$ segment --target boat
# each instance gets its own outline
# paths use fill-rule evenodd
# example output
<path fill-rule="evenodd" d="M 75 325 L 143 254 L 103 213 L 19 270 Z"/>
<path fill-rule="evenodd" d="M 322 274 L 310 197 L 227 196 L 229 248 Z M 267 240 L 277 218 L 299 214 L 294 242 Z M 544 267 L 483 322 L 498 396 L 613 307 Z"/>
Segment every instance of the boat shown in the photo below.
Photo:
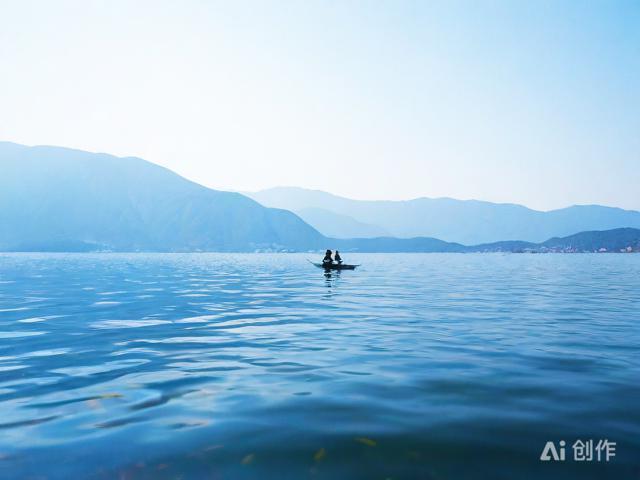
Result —
<path fill-rule="evenodd" d="M 326 270 L 352 270 L 361 265 L 357 264 L 347 264 L 341 263 L 343 264 L 334 263 L 328 264 L 312 262 L 310 261 L 313 265 L 319 268 Z"/>

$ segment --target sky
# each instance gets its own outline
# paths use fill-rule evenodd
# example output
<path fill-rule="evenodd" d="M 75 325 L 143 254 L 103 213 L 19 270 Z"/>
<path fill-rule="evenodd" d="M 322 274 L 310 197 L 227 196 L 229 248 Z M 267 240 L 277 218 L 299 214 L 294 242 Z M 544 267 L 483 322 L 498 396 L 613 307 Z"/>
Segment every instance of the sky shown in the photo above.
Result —
<path fill-rule="evenodd" d="M 576 204 L 602 204 L 640 210 L 640 2 L 635 0 L 471 1 L 242 1 L 0 0 L 0 139 L 30 145 L 56 145 L 149 159 L 203 185 L 222 190 L 250 191 L 285 185 L 319 189 L 356 199 L 406 199 L 425 196 L 509 202 L 545 210 Z"/>

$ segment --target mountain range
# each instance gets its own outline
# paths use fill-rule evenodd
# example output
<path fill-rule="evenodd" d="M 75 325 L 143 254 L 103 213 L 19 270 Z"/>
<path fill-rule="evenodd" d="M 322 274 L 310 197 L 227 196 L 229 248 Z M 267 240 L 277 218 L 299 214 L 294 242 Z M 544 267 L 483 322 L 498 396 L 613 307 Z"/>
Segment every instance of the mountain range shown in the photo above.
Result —
<path fill-rule="evenodd" d="M 302 215 L 313 217 L 315 223 L 326 222 L 355 238 L 337 238 L 324 235 L 297 215 L 285 209 L 264 206 L 243 194 L 213 190 L 183 178 L 167 169 L 136 157 L 121 158 L 105 154 L 48 146 L 29 147 L 7 142 L 0 143 L 0 251 L 148 251 L 171 252 L 212 251 L 315 251 L 329 248 L 355 252 L 468 252 L 491 251 L 615 251 L 640 250 L 640 229 L 623 228 L 584 232 L 564 238 L 555 233 L 545 242 L 519 241 L 480 242 L 475 246 L 422 235 L 411 238 L 396 238 L 390 235 L 402 222 L 379 227 L 379 220 L 409 205 L 406 215 L 414 220 L 422 205 L 429 204 L 432 217 L 437 214 L 429 198 L 406 202 L 361 202 L 335 197 L 325 193 L 295 189 L 294 193 L 300 196 L 300 204 L 295 209 Z M 457 212 L 465 218 L 473 216 L 462 207 L 498 212 L 487 216 L 487 221 L 505 217 L 505 208 L 512 212 L 533 211 L 517 205 L 506 206 L 480 202 L 464 202 L 448 199 L 435 199 L 436 203 L 443 202 L 445 213 Z M 577 217 L 606 226 L 627 222 L 626 227 L 635 226 L 637 212 L 595 206 L 591 207 L 572 207 L 590 212 Z M 378 218 L 351 215 L 354 210 L 373 213 L 371 204 L 378 205 L 382 213 Z M 336 210 L 313 207 L 310 199 L 331 199 L 333 203 L 324 204 Z M 452 215 L 448 229 L 471 232 L 467 226 L 456 226 L 456 217 Z M 529 228 L 524 221 L 512 223 L 525 230 Z M 581 223 L 569 214 L 568 223 L 572 225 Z M 281 189 L 270 191 L 279 195 L 287 192 Z M 365 234 L 372 238 L 357 238 L 356 233 Z M 339 207 L 352 206 L 343 214 Z M 568 228 L 559 224 L 554 232 Z M 487 236 L 485 227 L 478 237 Z"/>
<path fill-rule="evenodd" d="M 562 237 L 583 231 L 606 230 L 627 227 L 640 228 L 640 212 L 597 205 L 580 205 L 544 212 L 513 204 L 503 204 L 474 200 L 459 200 L 448 198 L 420 198 L 404 201 L 368 201 L 348 199 L 317 190 L 310 190 L 294 187 L 278 187 L 246 194 L 265 206 L 287 209 L 296 213 L 304 220 L 325 235 L 338 238 L 350 238 L 388 236 L 401 238 L 424 237 L 434 237 L 445 241 L 470 245 L 508 240 L 519 240 L 539 243 L 553 237 Z"/>
<path fill-rule="evenodd" d="M 344 252 L 377 253 L 397 253 L 404 252 L 423 253 L 427 252 L 432 253 L 440 252 L 449 253 L 490 253 L 501 252 L 524 253 L 564 253 L 609 252 L 640 252 L 640 229 L 630 228 L 622 228 L 603 231 L 594 231 L 580 232 L 563 238 L 555 237 L 539 243 L 520 241 L 503 241 L 492 243 L 467 246 L 459 243 L 447 242 L 438 239 L 427 237 L 416 237 L 408 239 L 402 239 L 387 237 L 360 239 L 333 239 L 333 245 Z"/>
<path fill-rule="evenodd" d="M 164 168 L 139 158 L 123 158 L 57 147 L 42 146 L 30 147 L 0 141 L 0 251 L 91 250 L 138 251 L 252 251 L 260 249 L 284 249 L 305 250 L 325 246 L 325 239 L 320 233 L 289 211 L 264 207 L 247 197 L 237 193 L 212 190 L 185 179 Z"/>

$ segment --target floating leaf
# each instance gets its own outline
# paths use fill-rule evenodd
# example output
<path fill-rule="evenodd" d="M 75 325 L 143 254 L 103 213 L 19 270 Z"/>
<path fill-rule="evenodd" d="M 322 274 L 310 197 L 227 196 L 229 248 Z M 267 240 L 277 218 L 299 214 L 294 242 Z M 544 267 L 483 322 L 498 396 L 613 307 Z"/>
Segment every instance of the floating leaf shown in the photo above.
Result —
<path fill-rule="evenodd" d="M 100 395 L 96 398 L 104 399 L 117 398 L 122 398 L 123 396 L 122 394 L 116 393 L 107 393 L 105 394 Z"/>
<path fill-rule="evenodd" d="M 324 448 L 320 448 L 314 455 L 314 460 L 317 462 L 319 462 L 323 460 L 326 455 L 326 451 Z"/>
<path fill-rule="evenodd" d="M 375 447 L 377 444 L 377 442 L 369 438 L 363 437 L 357 437 L 355 440 L 358 442 L 370 447 Z"/>

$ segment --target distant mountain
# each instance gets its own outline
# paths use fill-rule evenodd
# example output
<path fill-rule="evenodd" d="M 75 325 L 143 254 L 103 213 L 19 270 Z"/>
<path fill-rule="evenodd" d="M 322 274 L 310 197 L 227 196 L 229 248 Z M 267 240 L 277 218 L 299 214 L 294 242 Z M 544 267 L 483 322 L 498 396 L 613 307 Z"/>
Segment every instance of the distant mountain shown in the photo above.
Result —
<path fill-rule="evenodd" d="M 640 229 L 628 228 L 622 228 L 604 231 L 594 231 L 582 232 L 562 238 L 555 237 L 539 243 L 520 241 L 503 241 L 486 244 L 467 246 L 457 243 L 446 242 L 434 238 L 420 237 L 407 239 L 385 238 L 334 240 L 333 246 L 344 252 L 376 252 L 389 253 L 400 252 L 431 253 L 442 252 L 475 253 L 482 252 L 545 253 L 562 252 L 571 253 L 594 252 L 640 252 Z"/>
<path fill-rule="evenodd" d="M 350 217 L 355 221 L 386 231 L 388 235 L 402 238 L 423 237 L 435 237 L 446 241 L 470 245 L 493 242 L 509 239 L 533 242 L 541 242 L 552 237 L 563 237 L 580 231 L 606 230 L 624 227 L 640 228 L 640 212 L 596 205 L 576 206 L 544 212 L 513 204 L 499 204 L 474 200 L 458 200 L 447 198 L 421 198 L 405 201 L 364 201 L 348 199 L 320 191 L 289 187 L 280 187 L 247 194 L 264 206 L 288 209 L 297 213 L 309 209 L 319 209 Z M 337 222 L 330 235 L 341 238 L 353 237 L 353 231 L 341 231 Z M 328 235 L 328 226 L 317 221 L 319 231 Z"/>
<path fill-rule="evenodd" d="M 138 158 L 123 158 L 49 146 L 29 147 L 0 141 L 0 250 L 7 251 L 60 251 L 108 250 L 121 251 L 253 251 L 257 249 L 300 250 L 323 248 L 326 242 L 323 236 L 291 212 L 279 209 L 266 208 L 238 193 L 215 191 L 189 181 L 162 167 Z"/>
<path fill-rule="evenodd" d="M 552 238 L 544 242 L 540 247 L 556 251 L 570 251 L 585 252 L 606 251 L 611 252 L 632 251 L 636 252 L 640 251 L 640 230 L 633 228 L 621 228 L 604 231 L 596 231 L 582 232 L 562 238 Z"/>
<path fill-rule="evenodd" d="M 596 252 L 640 252 L 640 229 L 630 228 L 621 228 L 603 231 L 592 231 L 582 232 L 562 238 L 555 237 L 540 243 L 517 241 L 504 241 L 487 244 L 466 247 L 464 251 L 471 252 Z"/>
<path fill-rule="evenodd" d="M 390 236 L 389 232 L 380 227 L 360 222 L 346 215 L 342 215 L 325 209 L 309 207 L 311 208 L 303 208 L 295 211 L 303 220 L 328 237 L 341 238 L 366 238 Z"/>
<path fill-rule="evenodd" d="M 543 242 L 503 241 L 471 246 L 430 237 L 394 238 L 387 236 L 342 239 L 326 237 L 289 211 L 265 207 L 241 194 L 212 190 L 185 179 L 162 167 L 135 157 L 122 158 L 57 147 L 28 147 L 0 141 L 0 251 L 148 251 L 171 252 L 194 251 L 300 251 L 338 249 L 348 252 L 383 252 L 608 251 L 640 251 L 640 228 L 621 228 L 604 231 L 589 231 L 562 237 L 555 236 Z M 576 207 L 547 213 L 531 211 L 523 207 L 441 199 L 432 201 L 442 206 L 450 202 L 452 218 L 466 208 L 479 212 L 496 208 L 499 213 L 483 217 L 486 224 L 493 225 L 497 218 L 508 219 L 505 210 L 517 216 L 523 211 L 543 215 L 574 226 L 590 220 L 610 224 L 615 213 L 633 220 L 636 213 L 602 207 Z M 395 209 L 415 219 L 430 201 L 425 199 L 408 202 L 357 202 L 315 191 L 310 197 L 330 200 L 329 207 L 343 210 L 366 211 L 373 203 L 388 215 Z M 318 224 L 324 222 L 350 230 L 353 236 L 368 230 L 372 236 L 381 232 L 377 227 L 334 212 L 303 205 L 301 209 Z M 307 198 L 304 190 L 294 192 Z"/>
<path fill-rule="evenodd" d="M 382 237 L 378 238 L 340 239 L 334 239 L 331 244 L 332 247 L 343 252 L 380 253 L 462 253 L 467 251 L 469 247 L 456 243 L 447 242 L 434 238 L 422 237 L 418 237 L 406 239 L 401 239 L 390 237 Z"/>

